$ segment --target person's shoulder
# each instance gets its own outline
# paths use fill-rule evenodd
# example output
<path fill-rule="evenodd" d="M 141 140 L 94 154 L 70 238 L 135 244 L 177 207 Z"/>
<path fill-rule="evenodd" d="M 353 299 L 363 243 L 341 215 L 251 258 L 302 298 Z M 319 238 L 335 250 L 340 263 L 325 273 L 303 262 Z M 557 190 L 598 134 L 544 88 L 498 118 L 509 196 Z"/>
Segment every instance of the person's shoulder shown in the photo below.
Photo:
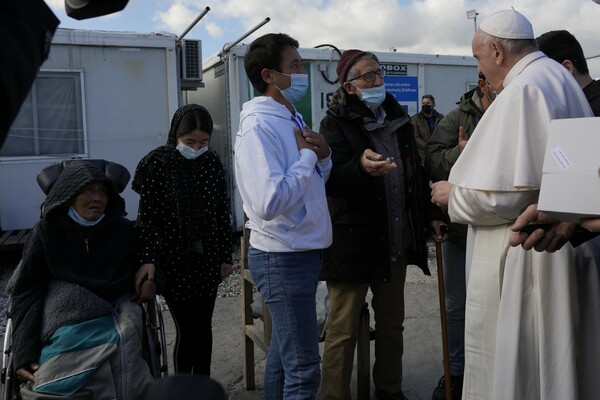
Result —
<path fill-rule="evenodd" d="M 28 235 L 27 241 L 31 241 L 39 239 L 48 226 L 46 219 L 40 219 L 32 228 Z"/>
<path fill-rule="evenodd" d="M 250 119 L 269 120 L 277 118 L 285 118 L 287 119 L 290 113 L 287 107 L 268 96 L 258 96 L 245 103 L 240 114 L 240 120 Z"/>
<path fill-rule="evenodd" d="M 600 97 L 600 80 L 594 80 L 591 82 L 583 88 L 583 90 L 589 100 L 596 99 Z M 597 100 L 600 101 L 600 99 Z"/>
<path fill-rule="evenodd" d="M 160 146 L 147 154 L 139 163 L 137 168 L 139 171 L 150 168 L 154 170 L 160 170 L 168 167 L 170 161 L 175 160 L 178 150 L 171 146 Z"/>
<path fill-rule="evenodd" d="M 443 119 L 446 123 L 451 121 L 454 119 L 458 119 L 462 114 L 469 115 L 473 114 L 473 113 L 469 108 L 457 107 L 456 107 L 446 114 Z"/>
<path fill-rule="evenodd" d="M 112 215 L 106 215 L 105 220 L 100 222 L 105 222 L 100 226 L 104 226 L 108 229 L 113 230 L 113 229 L 121 232 L 129 234 L 136 233 L 135 223 L 127 218 L 126 216 L 119 214 L 114 214 Z"/>
<path fill-rule="evenodd" d="M 210 150 L 206 152 L 206 158 L 207 162 L 217 165 L 217 166 L 222 168 L 223 167 L 223 163 L 220 157 L 215 150 L 210 149 Z"/>

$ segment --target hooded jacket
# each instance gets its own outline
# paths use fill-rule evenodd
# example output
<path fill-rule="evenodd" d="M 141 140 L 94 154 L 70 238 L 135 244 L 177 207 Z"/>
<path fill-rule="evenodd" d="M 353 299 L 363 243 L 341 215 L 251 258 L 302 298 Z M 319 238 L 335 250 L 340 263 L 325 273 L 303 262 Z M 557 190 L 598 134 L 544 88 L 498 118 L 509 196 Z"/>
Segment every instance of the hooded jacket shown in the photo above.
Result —
<path fill-rule="evenodd" d="M 479 94 L 479 90 L 475 88 L 466 93 L 461 96 L 458 107 L 447 114 L 437 125 L 433 135 L 427 144 L 425 156 L 425 170 L 433 182 L 447 179 L 453 164 L 458 159 L 460 152 L 458 145 L 458 130 L 460 126 L 464 127 L 466 139 L 470 138 L 471 135 L 484 112 Z"/>
<path fill-rule="evenodd" d="M 325 191 L 325 183 L 331 171 L 331 158 L 318 160 L 315 152 L 308 149 L 299 150 L 294 131 L 296 127 L 304 129 L 305 125 L 300 114 L 293 115 L 286 107 L 267 96 L 259 96 L 245 103 L 240 116 L 240 128 L 237 134 L 235 145 L 236 180 L 248 219 L 246 226 L 251 229 L 250 244 L 257 249 L 267 252 L 285 252 L 323 249 L 331 244 L 331 223 L 327 206 Z"/>
<path fill-rule="evenodd" d="M 458 146 L 458 135 L 459 127 L 463 127 L 467 139 L 469 139 L 484 112 L 480 97 L 480 92 L 478 88 L 474 88 L 462 96 L 459 102 L 459 106 L 447 114 L 439 123 L 436 127 L 434 133 L 427 144 L 425 160 L 425 170 L 433 182 L 443 180 L 447 180 L 452 167 L 460 155 L 460 150 Z M 449 240 L 455 243 L 466 246 L 467 226 L 462 224 L 451 223 L 449 234 Z"/>
<path fill-rule="evenodd" d="M 139 162 L 132 184 L 132 189 L 140 194 L 137 222 L 141 245 L 141 263 L 154 263 L 165 277 L 164 293 L 168 300 L 185 300 L 216 296 L 218 286 L 221 281 L 220 268 L 223 263 L 231 264 L 232 242 L 232 233 L 230 221 L 230 204 L 226 185 L 224 168 L 217 154 L 210 150 L 194 159 L 185 159 L 177 149 L 177 130 L 182 117 L 188 112 L 195 110 L 206 110 L 198 104 L 189 104 L 179 108 L 173 117 L 166 145 L 154 149 Z"/>
<path fill-rule="evenodd" d="M 360 163 L 360 158 L 366 148 L 375 148 L 371 135 L 365 127 L 365 118 L 374 118 L 372 113 L 356 95 L 346 95 L 346 103 L 339 102 L 329 108 L 320 129 L 332 150 L 333 166 L 330 179 L 327 184 L 327 193 L 333 228 L 333 244 L 325 251 L 321 279 L 354 282 L 384 282 L 391 279 L 388 211 L 383 177 L 373 177 L 366 172 Z M 391 94 L 387 93 L 382 105 L 386 113 L 386 121 L 393 121 L 398 126 L 396 133 L 401 159 L 405 175 L 406 209 L 412 236 L 411 245 L 406 249 L 407 263 L 417 265 L 428 275 L 426 239 L 431 236 L 427 227 L 429 221 L 436 219 L 443 220 L 442 211 L 431 203 L 428 180 L 423 173 L 409 117 Z"/>
<path fill-rule="evenodd" d="M 66 165 L 44 202 L 42 218 L 33 228 L 24 247 L 21 269 L 14 282 L 12 302 L 14 365 L 16 369 L 38 360 L 43 343 L 41 336 L 44 301 L 50 280 L 59 280 L 73 283 L 81 286 L 108 302 L 113 303 L 125 294 L 132 294 L 134 290 L 133 279 L 138 266 L 136 262 L 137 238 L 134 226 L 123 217 L 124 201 L 115 190 L 110 179 L 98 168 L 84 161 L 73 161 Z M 74 198 L 85 185 L 95 182 L 104 182 L 108 189 L 108 200 L 104 218 L 94 226 L 86 227 L 80 226 L 66 214 Z"/>

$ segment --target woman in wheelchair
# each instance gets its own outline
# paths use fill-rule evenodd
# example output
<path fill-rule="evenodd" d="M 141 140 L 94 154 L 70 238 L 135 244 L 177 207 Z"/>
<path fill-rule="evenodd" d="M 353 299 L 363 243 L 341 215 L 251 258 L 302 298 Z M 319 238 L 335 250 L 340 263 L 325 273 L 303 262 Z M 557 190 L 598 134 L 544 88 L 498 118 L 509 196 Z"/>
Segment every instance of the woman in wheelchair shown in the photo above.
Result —
<path fill-rule="evenodd" d="M 21 385 L 22 398 L 51 399 L 59 398 L 90 399 L 135 399 L 152 379 L 148 366 L 142 358 L 142 335 L 141 308 L 137 304 L 154 297 L 156 290 L 154 270 L 147 267 L 137 270 L 140 264 L 137 258 L 137 236 L 133 224 L 124 218 L 125 203 L 115 188 L 114 183 L 105 172 L 90 162 L 75 160 L 66 164 L 48 194 L 42 208 L 42 218 L 32 230 L 24 248 L 21 269 L 16 278 L 12 294 L 13 342 L 13 364 L 20 379 L 25 382 Z"/>

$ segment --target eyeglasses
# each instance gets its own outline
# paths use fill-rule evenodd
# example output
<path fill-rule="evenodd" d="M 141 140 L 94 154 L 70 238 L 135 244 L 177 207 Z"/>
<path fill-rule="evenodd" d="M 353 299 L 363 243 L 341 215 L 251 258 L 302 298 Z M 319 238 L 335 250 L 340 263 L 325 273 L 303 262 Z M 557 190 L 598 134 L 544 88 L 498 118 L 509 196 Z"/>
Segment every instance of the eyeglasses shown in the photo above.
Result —
<path fill-rule="evenodd" d="M 371 82 L 374 81 L 376 76 L 377 76 L 383 79 L 384 78 L 386 74 L 385 70 L 381 69 L 378 69 L 374 71 L 370 71 L 356 77 L 349 80 L 347 81 L 349 82 L 362 78 L 367 82 Z"/>

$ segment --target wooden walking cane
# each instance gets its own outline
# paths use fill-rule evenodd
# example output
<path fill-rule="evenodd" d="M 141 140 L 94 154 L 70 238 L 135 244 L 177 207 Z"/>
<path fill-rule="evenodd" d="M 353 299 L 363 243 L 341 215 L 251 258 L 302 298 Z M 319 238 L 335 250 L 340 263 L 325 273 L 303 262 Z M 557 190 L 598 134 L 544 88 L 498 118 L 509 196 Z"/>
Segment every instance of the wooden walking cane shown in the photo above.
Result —
<path fill-rule="evenodd" d="M 452 400 L 451 389 L 451 378 L 449 368 L 449 355 L 446 318 L 445 297 L 445 289 L 443 269 L 443 263 L 441 242 L 435 241 L 437 262 L 438 285 L 439 293 L 440 313 L 442 337 L 443 353 L 444 376 L 445 384 L 445 400 Z"/>

